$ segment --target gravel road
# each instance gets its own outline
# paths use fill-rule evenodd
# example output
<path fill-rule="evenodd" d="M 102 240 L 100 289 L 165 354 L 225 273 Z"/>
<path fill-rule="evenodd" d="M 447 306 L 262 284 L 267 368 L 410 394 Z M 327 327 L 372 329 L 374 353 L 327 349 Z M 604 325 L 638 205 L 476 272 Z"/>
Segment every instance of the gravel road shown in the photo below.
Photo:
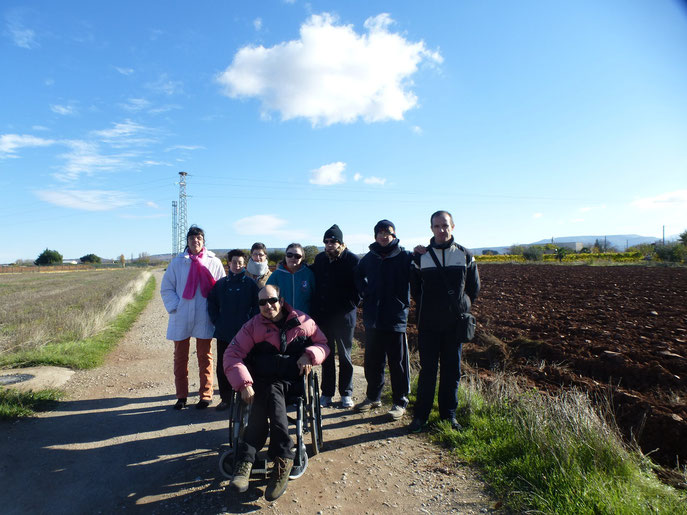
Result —
<path fill-rule="evenodd" d="M 218 447 L 227 440 L 226 412 L 171 409 L 173 402 L 172 344 L 164 339 L 167 315 L 157 294 L 126 337 L 101 368 L 73 373 L 64 386 L 68 396 L 55 410 L 31 419 L 0 423 L 0 472 L 3 487 L 0 491 L 0 510 L 5 514 L 48 513 L 52 514 L 111 513 L 117 512 L 199 514 L 244 513 L 264 510 L 271 513 L 448 513 L 486 513 L 494 511 L 495 502 L 475 471 L 428 442 L 423 435 L 406 435 L 403 427 L 410 421 L 389 422 L 384 408 L 365 415 L 334 408 L 323 409 L 325 449 L 311 460 L 305 476 L 291 482 L 286 493 L 272 504 L 263 499 L 265 480 L 254 479 L 248 493 L 236 496 L 218 470 Z M 363 398 L 364 377 L 357 366 L 354 397 Z M 191 393 L 198 389 L 194 355 L 190 358 Z M 159 285 L 161 272 L 155 273 Z"/>

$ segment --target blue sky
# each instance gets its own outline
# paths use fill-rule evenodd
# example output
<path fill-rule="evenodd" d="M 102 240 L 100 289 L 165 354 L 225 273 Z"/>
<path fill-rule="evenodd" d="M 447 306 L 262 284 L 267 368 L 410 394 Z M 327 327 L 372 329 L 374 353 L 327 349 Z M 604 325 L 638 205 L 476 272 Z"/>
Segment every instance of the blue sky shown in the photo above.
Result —
<path fill-rule="evenodd" d="M 72 259 L 93 252 L 105 258 L 171 251 L 171 202 L 178 199 L 178 172 L 187 171 L 188 221 L 204 227 L 210 248 L 248 247 L 256 240 L 276 248 L 294 241 L 320 245 L 325 229 L 337 222 L 352 250 L 362 252 L 373 239 L 372 228 L 380 218 L 392 220 L 405 247 L 429 240 L 429 214 L 443 208 L 454 214 L 457 241 L 471 248 L 525 243 L 549 237 L 635 233 L 647 236 L 675 235 L 687 229 L 687 9 L 680 2 L 664 0 L 550 1 L 248 1 L 44 2 L 8 0 L 0 5 L 0 211 L 7 236 L 0 250 L 0 263 L 35 258 L 46 246 Z"/>

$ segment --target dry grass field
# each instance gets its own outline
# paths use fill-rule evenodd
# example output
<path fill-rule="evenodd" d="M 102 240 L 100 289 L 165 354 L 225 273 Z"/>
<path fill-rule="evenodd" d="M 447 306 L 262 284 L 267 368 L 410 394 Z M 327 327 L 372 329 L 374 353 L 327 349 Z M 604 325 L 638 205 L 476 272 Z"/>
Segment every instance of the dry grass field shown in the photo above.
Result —
<path fill-rule="evenodd" d="M 133 298 L 142 288 L 150 274 L 137 269 L 119 269 L 115 270 L 99 270 L 45 274 L 0 274 L 0 355 L 28 350 L 47 344 L 84 339 L 103 329 Z"/>

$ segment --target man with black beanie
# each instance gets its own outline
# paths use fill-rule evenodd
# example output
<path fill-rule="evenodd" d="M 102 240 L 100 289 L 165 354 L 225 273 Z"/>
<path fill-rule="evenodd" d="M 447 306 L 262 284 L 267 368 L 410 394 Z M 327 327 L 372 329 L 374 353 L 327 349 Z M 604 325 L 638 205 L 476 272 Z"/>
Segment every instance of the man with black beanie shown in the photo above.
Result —
<path fill-rule="evenodd" d="M 336 377 L 335 352 L 339 357 L 339 385 L 338 390 L 341 397 L 341 408 L 353 408 L 352 392 L 353 388 L 353 368 L 351 357 L 353 334 L 356 323 L 356 309 L 360 299 L 354 282 L 354 270 L 359 261 L 358 257 L 347 249 L 343 240 L 343 234 L 339 226 L 335 224 L 325 232 L 323 239 L 325 250 L 317 255 L 311 268 L 315 276 L 315 289 L 311 303 L 312 317 L 327 337 L 330 353 L 322 365 L 321 405 L 325 407 L 331 406 L 336 390 Z"/>
<path fill-rule="evenodd" d="M 363 298 L 363 320 L 365 328 L 365 349 L 364 366 L 367 383 L 366 399 L 355 407 L 357 411 L 364 412 L 381 406 L 381 393 L 385 382 L 384 373 L 385 362 L 388 361 L 392 390 L 393 405 L 388 415 L 394 420 L 400 419 L 406 410 L 410 388 L 409 354 L 406 333 L 407 320 L 410 302 L 409 287 L 412 254 L 406 251 L 399 245 L 394 224 L 388 220 L 381 220 L 374 226 L 375 240 L 369 247 L 370 251 L 361 259 L 355 274 L 357 287 Z"/>

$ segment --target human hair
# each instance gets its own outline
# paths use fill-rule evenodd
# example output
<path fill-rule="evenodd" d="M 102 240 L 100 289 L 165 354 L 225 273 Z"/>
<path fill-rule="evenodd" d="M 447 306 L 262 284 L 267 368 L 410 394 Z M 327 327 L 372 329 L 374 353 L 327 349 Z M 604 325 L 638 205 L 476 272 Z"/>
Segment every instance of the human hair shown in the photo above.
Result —
<path fill-rule="evenodd" d="M 251 254 L 256 250 L 263 250 L 267 255 L 267 250 L 265 244 L 261 242 L 255 242 L 252 246 L 250 250 Z"/>
<path fill-rule="evenodd" d="M 430 226 L 432 226 L 434 218 L 441 215 L 447 215 L 450 219 L 452 227 L 454 224 L 455 226 L 451 213 L 445 210 L 440 210 L 433 213 L 430 218 Z"/>
<path fill-rule="evenodd" d="M 203 229 L 194 224 L 189 227 L 186 237 L 186 241 L 187 243 L 185 249 L 186 251 L 188 248 L 188 239 L 190 236 L 194 236 L 201 235 L 203 238 L 204 243 L 205 241 L 205 235 Z"/>
<path fill-rule="evenodd" d="M 275 284 L 270 284 L 265 286 L 259 290 L 259 293 L 264 290 L 267 286 L 272 286 L 276 291 L 278 299 L 279 298 L 281 298 L 281 291 L 279 286 Z"/>
<path fill-rule="evenodd" d="M 238 249 L 231 249 L 227 254 L 227 263 L 231 262 L 233 257 L 241 257 L 244 259 L 244 263 L 246 260 L 246 256 L 244 252 L 242 250 Z"/>
<path fill-rule="evenodd" d="M 303 261 L 300 263 L 304 264 L 305 262 L 305 253 L 302 245 L 299 243 L 293 242 L 295 243 L 290 243 L 286 248 L 284 257 L 281 262 L 285 267 L 286 265 L 286 253 L 290 251 L 289 250 L 293 248 L 297 248 L 300 249 L 300 252 L 303 257 Z"/>

